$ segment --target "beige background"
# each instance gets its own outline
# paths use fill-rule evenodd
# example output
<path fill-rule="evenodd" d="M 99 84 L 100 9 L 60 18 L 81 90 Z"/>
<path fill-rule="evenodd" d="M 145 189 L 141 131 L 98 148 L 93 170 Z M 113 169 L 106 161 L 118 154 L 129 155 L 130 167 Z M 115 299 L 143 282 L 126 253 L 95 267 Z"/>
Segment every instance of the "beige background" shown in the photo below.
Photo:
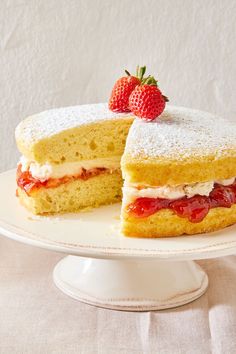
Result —
<path fill-rule="evenodd" d="M 146 64 L 150 72 L 156 74 L 159 79 L 161 87 L 172 103 L 211 111 L 222 115 L 230 119 L 236 119 L 236 101 L 234 97 L 236 89 L 236 49 L 235 42 L 236 4 L 235 0 L 102 0 L 1 0 L 0 5 L 0 163 L 0 171 L 14 166 L 18 157 L 13 136 L 15 125 L 27 115 L 53 107 L 93 102 L 106 101 L 115 79 L 123 73 L 123 67 L 133 71 L 137 64 Z"/>

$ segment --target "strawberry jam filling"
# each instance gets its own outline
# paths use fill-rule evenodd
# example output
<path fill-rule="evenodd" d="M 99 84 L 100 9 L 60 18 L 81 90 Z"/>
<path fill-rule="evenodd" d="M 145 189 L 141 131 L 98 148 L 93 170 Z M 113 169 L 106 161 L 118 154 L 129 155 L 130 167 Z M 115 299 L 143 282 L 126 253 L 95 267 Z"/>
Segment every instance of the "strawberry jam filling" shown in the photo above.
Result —
<path fill-rule="evenodd" d="M 22 173 L 22 168 L 21 164 L 19 164 L 17 169 L 17 173 L 16 177 L 17 185 L 22 189 L 29 195 L 34 191 L 35 191 L 41 188 L 55 188 L 59 186 L 68 182 L 72 182 L 74 180 L 80 179 L 85 181 L 92 177 L 98 176 L 98 175 L 106 173 L 106 172 L 110 170 L 106 168 L 94 168 L 87 170 L 83 168 L 82 169 L 80 174 L 73 175 L 69 176 L 65 176 L 61 178 L 48 178 L 50 179 L 44 181 L 40 181 L 39 179 L 34 178 L 28 170 L 23 172 Z"/>
<path fill-rule="evenodd" d="M 154 214 L 160 210 L 165 209 L 171 209 L 174 213 L 180 217 L 186 218 L 193 223 L 197 223 L 202 221 L 206 216 L 211 208 L 224 207 L 229 208 L 236 203 L 236 180 L 232 185 L 226 186 L 215 184 L 214 187 L 209 196 L 196 195 L 190 198 L 185 197 L 175 200 L 164 199 L 158 198 L 138 198 L 132 203 L 127 206 L 127 212 L 131 215 L 138 218 L 144 218 Z"/>

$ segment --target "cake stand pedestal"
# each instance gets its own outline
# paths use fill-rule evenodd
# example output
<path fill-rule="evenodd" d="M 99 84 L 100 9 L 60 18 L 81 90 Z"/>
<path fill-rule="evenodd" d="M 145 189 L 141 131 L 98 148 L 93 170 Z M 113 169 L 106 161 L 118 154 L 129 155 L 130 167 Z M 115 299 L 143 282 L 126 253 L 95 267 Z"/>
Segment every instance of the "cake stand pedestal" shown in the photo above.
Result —
<path fill-rule="evenodd" d="M 158 310 L 175 307 L 185 304 L 194 300 L 200 296 L 207 290 L 208 280 L 206 273 L 193 261 L 178 261 L 174 262 L 170 261 L 146 260 L 142 261 L 128 260 L 107 260 L 67 256 L 58 263 L 54 269 L 53 275 L 56 286 L 66 294 L 77 300 L 96 306 L 119 310 L 135 311 Z"/>
<path fill-rule="evenodd" d="M 53 276 L 56 286 L 66 294 L 77 300 L 93 305 L 111 309 L 130 311 L 137 311 L 160 310 L 179 306 L 190 302 L 198 298 L 206 291 L 208 283 L 207 275 L 193 260 L 204 259 L 236 254 L 236 226 L 229 227 L 223 230 L 209 234 L 156 239 L 127 238 L 119 233 L 119 221 L 120 205 L 106 206 L 91 211 L 78 214 L 70 214 L 58 217 L 41 217 L 33 216 L 22 207 L 14 194 L 15 184 L 15 170 L 0 174 L 0 193 L 1 197 L 0 212 L 0 234 L 10 238 L 31 245 L 68 254 L 55 267 Z"/>

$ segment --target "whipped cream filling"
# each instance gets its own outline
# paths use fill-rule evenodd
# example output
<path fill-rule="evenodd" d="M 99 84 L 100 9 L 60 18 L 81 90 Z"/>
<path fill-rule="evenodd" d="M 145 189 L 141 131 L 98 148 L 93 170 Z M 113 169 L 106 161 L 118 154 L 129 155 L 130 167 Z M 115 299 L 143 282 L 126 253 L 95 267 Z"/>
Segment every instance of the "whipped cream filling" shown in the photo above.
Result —
<path fill-rule="evenodd" d="M 87 170 L 95 168 L 108 168 L 111 172 L 117 169 L 120 169 L 120 156 L 116 156 L 108 158 L 100 158 L 92 160 L 84 160 L 76 162 L 65 162 L 61 164 L 57 165 L 55 164 L 51 164 L 47 162 L 44 164 L 40 164 L 34 161 L 29 161 L 26 157 L 22 156 L 20 159 L 19 163 L 22 167 L 21 166 L 22 173 L 29 170 L 32 176 L 37 179 L 43 182 L 51 178 L 61 178 L 65 176 L 70 176 L 80 174 L 83 168 Z"/>
<path fill-rule="evenodd" d="M 205 182 L 191 184 L 187 184 L 171 186 L 168 185 L 159 187 L 152 187 L 148 186 L 140 188 L 136 185 L 129 184 L 125 184 L 123 188 L 123 204 L 126 205 L 130 204 L 138 198 L 144 198 L 142 197 L 153 198 L 160 198 L 172 200 L 179 199 L 185 197 L 190 198 L 196 195 L 209 196 L 214 187 L 215 182 L 224 186 L 228 186 L 234 183 L 235 177 L 229 179 Z"/>

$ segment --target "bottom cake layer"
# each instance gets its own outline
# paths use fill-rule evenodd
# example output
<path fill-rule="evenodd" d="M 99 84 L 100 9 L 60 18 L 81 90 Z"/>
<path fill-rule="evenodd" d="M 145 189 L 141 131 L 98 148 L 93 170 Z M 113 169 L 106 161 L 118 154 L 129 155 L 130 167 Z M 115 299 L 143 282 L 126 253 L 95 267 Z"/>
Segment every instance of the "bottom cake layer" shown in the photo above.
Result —
<path fill-rule="evenodd" d="M 236 204 L 228 208 L 224 208 L 220 207 L 211 209 L 206 217 L 200 223 L 191 223 L 188 219 L 177 216 L 170 210 L 164 209 L 148 217 L 142 218 L 136 218 L 123 211 L 122 219 L 122 231 L 126 236 L 133 237 L 144 237 L 149 238 L 178 236 L 186 234 L 186 235 L 190 235 L 215 231 L 236 223 Z"/>
<path fill-rule="evenodd" d="M 102 205 L 114 203 L 121 200 L 121 195 L 122 179 L 120 169 L 111 173 L 109 172 L 92 177 L 86 180 L 77 179 L 54 188 L 40 188 L 32 193 L 29 197 L 24 190 L 18 187 L 17 191 L 21 203 L 30 211 L 35 214 L 43 215 L 44 214 L 48 214 L 72 212 L 76 212 L 87 207 L 95 207 Z"/>

